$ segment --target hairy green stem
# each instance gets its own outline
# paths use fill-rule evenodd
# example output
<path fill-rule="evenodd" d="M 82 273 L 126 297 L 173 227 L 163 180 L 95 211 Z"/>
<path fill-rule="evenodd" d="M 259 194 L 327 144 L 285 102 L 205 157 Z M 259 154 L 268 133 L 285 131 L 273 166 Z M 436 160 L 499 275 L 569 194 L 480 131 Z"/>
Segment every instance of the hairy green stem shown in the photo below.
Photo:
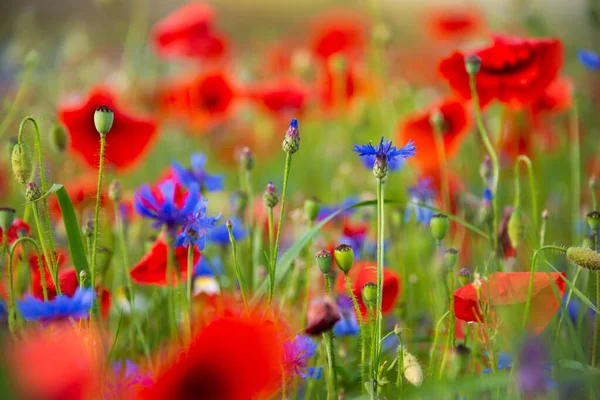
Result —
<path fill-rule="evenodd" d="M 436 327 L 433 344 L 429 355 L 429 360 L 428 375 L 430 378 L 433 377 L 434 367 L 434 361 L 435 349 L 436 349 L 439 337 L 439 333 L 442 325 L 445 319 L 449 316 L 450 312 L 448 311 L 443 314 L 441 318 L 437 321 Z"/>
<path fill-rule="evenodd" d="M 575 101 L 569 115 L 570 155 L 571 185 L 571 221 L 575 222 L 580 220 L 581 188 L 580 190 L 581 174 L 580 170 L 581 166 L 579 133 L 578 112 L 576 103 Z M 577 230 L 573 228 L 572 231 L 572 243 L 579 243 Z"/>
<path fill-rule="evenodd" d="M 338 400 L 337 383 L 337 379 L 335 345 L 335 336 L 332 328 L 326 332 L 323 333 L 323 337 L 326 344 L 327 358 L 330 384 L 328 388 L 328 394 L 327 398 L 330 400 Z M 329 296 L 332 292 L 331 288 L 332 284 L 330 279 L 327 275 L 325 279 L 326 283 L 326 292 Z"/>
<path fill-rule="evenodd" d="M 275 283 L 274 269 L 272 263 L 274 248 L 274 221 L 273 208 L 268 206 L 268 219 L 269 241 L 269 259 L 267 263 L 268 272 L 269 280 L 269 293 L 268 295 L 269 307 L 272 300 L 272 296 L 271 293 L 273 292 Z"/>
<path fill-rule="evenodd" d="M 104 163 L 104 159 L 106 143 L 106 135 L 100 134 L 100 156 L 99 163 L 98 178 L 94 216 L 93 244 L 90 269 L 91 267 L 91 287 L 95 289 L 96 279 L 96 269 L 97 253 L 99 234 L 99 218 L 101 198 Z"/>
<path fill-rule="evenodd" d="M 51 277 L 56 289 L 57 294 L 61 294 L 60 284 L 58 278 L 58 269 L 53 268 L 50 261 L 51 259 L 48 253 L 45 240 L 44 241 L 43 231 L 40 219 L 39 211 L 35 202 L 31 204 L 35 223 L 37 230 L 44 257 L 44 259 L 38 257 L 39 265 L 43 267 L 45 260 L 51 273 Z M 41 275 L 45 277 L 45 273 Z"/>
<path fill-rule="evenodd" d="M 227 223 L 227 227 L 229 235 L 229 239 L 232 247 L 232 255 L 237 278 L 240 288 L 240 290 L 246 313 L 249 314 L 249 309 L 246 294 L 246 285 L 245 280 L 239 265 L 237 257 L 237 249 L 235 237 L 234 237 L 231 224 Z"/>
<path fill-rule="evenodd" d="M 592 350 L 591 359 L 591 367 L 594 368 L 596 363 L 597 346 L 598 342 L 598 337 L 600 329 L 600 316 L 595 312 L 595 324 L 594 329 Z M 600 272 L 596 271 L 595 273 L 596 279 L 596 304 L 600 304 Z"/>
<path fill-rule="evenodd" d="M 366 359 L 366 332 L 364 328 L 364 323 L 359 305 L 355 295 L 354 294 L 351 283 L 348 273 L 344 273 L 346 288 L 348 296 L 352 299 L 354 310 L 356 314 L 359 325 L 361 340 L 361 363 L 360 367 L 361 377 L 361 384 L 362 392 L 364 392 L 364 388 L 366 380 L 365 357 Z"/>
<path fill-rule="evenodd" d="M 252 255 L 253 250 L 254 246 L 254 209 L 253 200 L 254 196 L 252 183 L 251 176 L 251 171 L 246 169 L 244 172 L 244 181 L 246 188 L 246 192 L 248 199 L 249 205 L 248 213 L 247 224 L 249 235 L 249 254 L 249 276 L 248 287 L 249 293 L 252 293 L 254 289 L 254 261 Z"/>

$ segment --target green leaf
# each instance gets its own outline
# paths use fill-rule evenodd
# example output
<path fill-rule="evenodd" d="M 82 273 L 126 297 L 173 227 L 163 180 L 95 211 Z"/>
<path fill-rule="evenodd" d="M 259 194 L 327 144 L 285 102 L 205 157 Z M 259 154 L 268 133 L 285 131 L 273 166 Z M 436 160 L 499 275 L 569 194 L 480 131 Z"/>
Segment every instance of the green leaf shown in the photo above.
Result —
<path fill-rule="evenodd" d="M 32 204 L 37 202 L 55 193 L 62 188 L 63 188 L 63 185 L 54 183 L 50 188 L 50 189 L 40 197 L 34 201 L 30 202 L 25 203 L 27 204 Z"/>
<path fill-rule="evenodd" d="M 546 262 L 554 271 L 559 273 L 561 277 L 565 282 L 571 291 L 587 306 L 597 313 L 599 312 L 598 310 L 590 300 L 570 281 L 551 264 L 547 261 Z"/>

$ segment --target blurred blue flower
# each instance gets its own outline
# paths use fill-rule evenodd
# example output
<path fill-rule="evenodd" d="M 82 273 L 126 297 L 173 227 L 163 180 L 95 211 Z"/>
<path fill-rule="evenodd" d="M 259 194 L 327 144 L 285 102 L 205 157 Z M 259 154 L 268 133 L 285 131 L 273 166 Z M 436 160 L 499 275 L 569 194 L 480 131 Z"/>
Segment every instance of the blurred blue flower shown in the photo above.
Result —
<path fill-rule="evenodd" d="M 378 146 L 374 147 L 371 142 L 364 145 L 354 145 L 354 151 L 358 153 L 362 157 L 369 156 L 380 157 L 386 160 L 389 168 L 391 163 L 395 162 L 397 158 L 405 159 L 415 155 L 416 146 L 415 146 L 413 141 L 409 141 L 405 146 L 398 149 L 394 146 L 392 146 L 392 141 L 385 141 L 383 136 Z"/>
<path fill-rule="evenodd" d="M 8 316 L 6 307 L 3 301 L 0 301 L 0 324 L 7 319 L 7 315 Z"/>
<path fill-rule="evenodd" d="M 353 303 L 350 297 L 344 295 L 340 295 L 337 300 L 337 304 L 340 310 L 341 318 L 334 326 L 334 334 L 339 337 L 340 336 L 354 336 L 360 334 L 360 328 L 354 309 Z"/>
<path fill-rule="evenodd" d="M 483 193 L 483 200 L 486 201 L 492 201 L 493 199 L 493 195 L 489 187 L 486 187 Z"/>
<path fill-rule="evenodd" d="M 600 70 L 600 56 L 594 52 L 580 49 L 578 52 L 578 58 L 582 65 L 591 70 Z"/>
<path fill-rule="evenodd" d="M 540 339 L 535 337 L 528 337 L 525 341 L 520 351 L 518 370 L 518 377 L 519 387 L 526 397 L 534 397 L 537 395 L 545 393 L 555 387 L 556 383 L 550 379 L 549 374 L 551 367 L 546 364 L 547 359 L 546 354 L 546 349 Z"/>
<path fill-rule="evenodd" d="M 193 212 L 185 216 L 181 232 L 178 236 L 175 243 L 175 247 L 182 246 L 187 247 L 191 244 L 196 246 L 200 250 L 204 249 L 206 237 L 214 228 L 221 215 L 214 217 L 206 216 L 206 209 L 208 202 L 204 200 L 200 199 L 197 203 Z"/>
<path fill-rule="evenodd" d="M 410 203 L 422 203 L 432 207 L 434 206 L 433 201 L 435 194 L 435 192 L 431 186 L 432 182 L 432 178 L 420 178 L 415 186 L 409 187 L 407 191 L 410 198 Z M 408 204 L 404 216 L 405 222 L 410 221 L 414 212 L 415 219 L 418 223 L 428 226 L 432 217 L 436 213 L 433 210 L 416 204 Z"/>
<path fill-rule="evenodd" d="M 289 370 L 295 373 L 304 379 L 308 377 L 315 379 L 319 379 L 322 373 L 322 367 L 310 368 L 307 367 L 308 359 L 316 355 L 316 351 L 318 344 L 313 341 L 309 336 L 305 336 L 298 334 L 292 339 L 285 342 L 283 350 L 283 365 L 286 370 Z"/>
<path fill-rule="evenodd" d="M 338 211 L 346 208 L 355 204 L 359 202 L 359 198 L 355 196 L 351 196 L 342 201 L 343 202 L 339 204 L 329 205 L 321 205 L 317 217 L 317 222 L 326 218 L 330 215 Z M 332 219 L 334 220 L 348 216 L 353 213 L 355 209 L 349 209 L 342 212 Z"/>
<path fill-rule="evenodd" d="M 215 243 L 223 245 L 227 245 L 230 243 L 229 234 L 227 227 L 225 223 L 221 223 L 213 228 L 208 233 L 208 240 Z M 244 239 L 248 234 L 246 230 L 243 226 L 243 222 L 239 218 L 235 217 L 231 219 L 232 225 L 232 231 L 234 238 L 238 241 Z"/>
<path fill-rule="evenodd" d="M 498 370 L 507 369 L 513 368 L 512 367 L 512 361 L 513 363 L 512 357 L 509 353 L 500 352 L 498 356 L 497 364 L 498 366 Z M 492 368 L 489 368 L 482 370 L 482 373 L 488 373 L 492 372 Z M 489 354 L 487 354 L 488 356 L 489 358 Z"/>
<path fill-rule="evenodd" d="M 113 372 L 116 379 L 110 379 L 105 381 L 105 393 L 102 394 L 107 398 L 115 399 L 119 398 L 127 398 L 131 397 L 130 390 L 137 390 L 131 387 L 138 385 L 142 387 L 147 387 L 153 384 L 152 378 L 147 374 L 140 371 L 140 367 L 130 360 L 125 360 L 124 365 L 121 362 L 113 364 Z"/>
<path fill-rule="evenodd" d="M 223 274 L 223 265 L 220 257 L 213 257 L 210 259 L 203 255 L 200 260 L 196 265 L 194 271 L 194 277 L 211 277 L 215 276 L 215 272 L 218 276 L 219 275 Z"/>
<path fill-rule="evenodd" d="M 57 296 L 53 299 L 48 301 L 39 300 L 31 296 L 27 296 L 22 300 L 17 300 L 17 307 L 22 317 L 28 321 L 49 321 L 66 318 L 80 319 L 89 317 L 89 312 L 96 294 L 92 288 L 77 288 L 72 297 L 62 294 Z"/>
<path fill-rule="evenodd" d="M 223 189 L 223 183 L 224 177 L 221 175 L 211 175 L 206 171 L 205 166 L 207 160 L 205 155 L 201 153 L 196 153 L 191 155 L 191 162 L 192 168 L 187 169 L 175 161 L 172 162 L 172 166 L 175 176 L 180 183 L 189 188 L 195 185 L 202 190 L 213 191 L 218 191 Z"/>
<path fill-rule="evenodd" d="M 585 313 L 584 317 L 591 318 L 595 315 L 594 310 L 585 305 L 582 301 L 575 296 L 571 296 L 571 300 L 568 306 L 567 311 L 570 318 L 574 323 L 578 320 L 581 313 Z M 565 293 L 563 300 L 565 306 L 567 305 L 568 293 Z M 559 311 L 562 313 L 564 308 L 562 306 Z M 597 303 L 591 302 L 595 305 Z"/>

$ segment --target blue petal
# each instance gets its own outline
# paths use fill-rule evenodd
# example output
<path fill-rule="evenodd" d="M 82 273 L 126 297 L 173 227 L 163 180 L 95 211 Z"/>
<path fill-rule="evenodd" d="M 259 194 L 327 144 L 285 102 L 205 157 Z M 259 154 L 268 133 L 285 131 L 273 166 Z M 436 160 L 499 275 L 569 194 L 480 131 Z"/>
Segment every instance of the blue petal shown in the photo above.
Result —
<path fill-rule="evenodd" d="M 203 170 L 206 164 L 207 159 L 205 155 L 202 153 L 195 153 L 191 155 L 191 164 L 194 171 L 198 171 Z"/>
<path fill-rule="evenodd" d="M 596 70 L 600 69 L 600 56 L 597 54 L 591 51 L 582 50 L 578 50 L 578 57 L 580 62 L 587 68 L 592 70 Z"/>

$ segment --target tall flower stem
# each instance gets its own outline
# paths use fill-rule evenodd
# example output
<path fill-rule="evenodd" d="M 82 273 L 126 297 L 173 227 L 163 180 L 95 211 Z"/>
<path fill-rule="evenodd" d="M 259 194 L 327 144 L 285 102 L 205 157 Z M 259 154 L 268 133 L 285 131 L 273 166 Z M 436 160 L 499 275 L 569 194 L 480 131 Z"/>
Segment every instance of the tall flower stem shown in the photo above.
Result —
<path fill-rule="evenodd" d="M 581 174 L 580 169 L 581 163 L 579 134 L 578 111 L 575 101 L 569 115 L 570 153 L 571 186 L 571 220 L 573 223 L 580 220 L 580 212 L 581 192 L 580 188 Z M 572 243 L 578 243 L 578 235 L 575 228 L 572 226 Z"/>
<path fill-rule="evenodd" d="M 450 212 L 449 178 L 448 165 L 445 149 L 442 128 L 438 122 L 432 122 L 433 131 L 434 131 L 435 144 L 438 158 L 440 161 L 441 186 L 442 194 L 443 208 L 446 212 Z"/>
<path fill-rule="evenodd" d="M 172 234 L 168 231 L 164 233 L 166 237 L 167 254 L 166 267 L 166 280 L 168 293 L 167 294 L 167 303 L 170 325 L 169 334 L 174 335 L 178 330 L 175 306 L 175 293 L 177 285 L 177 282 L 173 282 L 174 269 L 178 268 L 175 264 L 174 245 L 175 240 Z"/>
<path fill-rule="evenodd" d="M 596 356 L 598 343 L 598 339 L 600 328 L 600 317 L 597 312 L 595 315 L 595 324 L 594 329 L 592 350 L 591 359 L 591 367 L 594 368 L 596 363 Z M 600 304 L 600 272 L 596 271 L 595 273 L 596 279 L 596 304 Z"/>
<path fill-rule="evenodd" d="M 247 223 L 249 235 L 249 254 L 249 282 L 248 287 L 250 294 L 254 289 L 254 260 L 252 256 L 254 247 L 254 207 L 253 202 L 254 196 L 251 175 L 251 171 L 246 169 L 243 172 L 245 187 L 249 204 L 248 217 Z"/>
<path fill-rule="evenodd" d="M 469 78 L 471 91 L 475 113 L 476 121 L 482 142 L 483 142 L 492 162 L 493 170 L 493 174 L 492 191 L 493 195 L 492 202 L 493 224 L 493 230 L 492 234 L 493 242 L 493 246 L 496 256 L 498 251 L 498 217 L 497 192 L 499 177 L 499 160 L 487 133 L 481 114 L 481 110 L 476 85 L 475 74 L 469 74 Z"/>
<path fill-rule="evenodd" d="M 381 351 L 382 314 L 383 281 L 384 235 L 384 191 L 382 179 L 377 178 L 377 272 L 377 297 L 375 315 L 376 335 L 375 342 L 376 346 L 375 351 L 375 360 L 376 364 L 373 366 L 374 376 L 374 388 L 377 389 L 377 372 L 379 364 L 379 359 Z"/>
<path fill-rule="evenodd" d="M 37 230 L 45 261 L 49 268 L 51 273 L 51 277 L 56 289 L 57 294 L 61 294 L 60 285 L 58 279 L 58 269 L 53 267 L 50 261 L 51 259 L 47 248 L 47 244 L 44 239 L 43 231 L 38 208 L 36 203 L 32 203 L 31 206 L 33 212 L 34 220 Z M 40 266 L 43 268 L 44 260 L 38 258 Z M 41 274 L 45 279 L 45 272 Z"/>
<path fill-rule="evenodd" d="M 515 162 L 515 189 L 517 194 L 516 198 L 520 198 L 520 185 L 519 164 L 523 163 L 527 166 L 530 190 L 532 211 L 533 215 L 533 222 L 536 234 L 539 232 L 539 216 L 538 209 L 537 194 L 534 177 L 532 163 L 528 156 L 523 155 L 519 155 Z"/>
<path fill-rule="evenodd" d="M 324 333 L 323 332 L 324 339 L 326 346 L 328 367 L 329 373 L 328 373 L 330 384 L 328 387 L 328 400 L 338 400 L 337 383 L 336 358 L 335 351 L 335 337 L 332 329 L 331 329 Z M 332 284 L 329 276 L 326 276 L 325 280 L 326 282 L 326 291 L 328 295 L 331 294 L 331 288 Z"/>
<path fill-rule="evenodd" d="M 274 274 L 272 262 L 274 250 L 274 213 L 272 207 L 268 207 L 268 217 L 269 251 L 269 259 L 267 263 L 268 272 L 269 280 L 269 297 L 268 295 L 269 307 L 272 300 L 272 296 L 271 294 L 274 289 L 275 282 L 274 281 Z"/>
<path fill-rule="evenodd" d="M 434 368 L 433 363 L 434 365 L 434 361 L 435 349 L 436 349 L 442 324 L 446 318 L 451 314 L 448 310 L 437 322 L 436 327 L 433 344 L 430 351 L 429 360 L 429 365 L 428 374 L 430 378 L 433 377 Z"/>
<path fill-rule="evenodd" d="M 237 257 L 237 249 L 236 242 L 235 238 L 233 234 L 231 222 L 227 220 L 227 227 L 229 235 L 230 242 L 232 247 L 232 255 L 237 279 L 239 284 L 240 290 L 246 313 L 249 315 L 249 309 L 246 294 L 246 283 L 242 272 L 239 265 Z"/>
<path fill-rule="evenodd" d="M 310 284 L 309 286 L 310 272 L 310 267 L 312 264 L 312 255 L 310 249 L 311 249 L 312 241 L 313 240 L 309 239 L 306 248 L 306 254 L 304 276 L 304 294 L 303 298 L 302 319 L 301 321 L 306 321 L 307 314 L 308 310 L 309 296 L 309 292 Z M 313 227 L 313 221 L 309 219 L 307 229 L 309 233 Z"/>
<path fill-rule="evenodd" d="M 95 289 L 96 279 L 96 269 L 97 253 L 99 233 L 99 219 L 102 185 L 103 177 L 104 161 L 106 142 L 106 136 L 102 134 L 100 136 L 100 154 L 98 175 L 98 179 L 94 217 L 93 245 L 92 249 L 91 264 L 90 266 L 91 270 L 91 287 Z"/>
<path fill-rule="evenodd" d="M 194 244 L 190 243 L 188 247 L 187 260 L 186 290 L 186 306 L 187 310 L 183 313 L 186 326 L 186 331 L 188 342 L 189 343 L 191 342 L 192 332 L 191 326 L 192 312 L 192 279 L 194 272 L 194 264 L 193 260 L 194 252 Z"/>
<path fill-rule="evenodd" d="M 344 273 L 346 288 L 348 295 L 352 300 L 354 308 L 357 318 L 359 325 L 361 341 L 361 350 L 360 348 L 361 356 L 361 372 L 361 386 L 363 393 L 364 391 L 365 383 L 367 379 L 366 376 L 365 362 L 366 354 L 366 332 L 364 328 L 364 323 L 359 305 L 357 300 L 354 294 L 351 283 L 348 273 Z"/>

